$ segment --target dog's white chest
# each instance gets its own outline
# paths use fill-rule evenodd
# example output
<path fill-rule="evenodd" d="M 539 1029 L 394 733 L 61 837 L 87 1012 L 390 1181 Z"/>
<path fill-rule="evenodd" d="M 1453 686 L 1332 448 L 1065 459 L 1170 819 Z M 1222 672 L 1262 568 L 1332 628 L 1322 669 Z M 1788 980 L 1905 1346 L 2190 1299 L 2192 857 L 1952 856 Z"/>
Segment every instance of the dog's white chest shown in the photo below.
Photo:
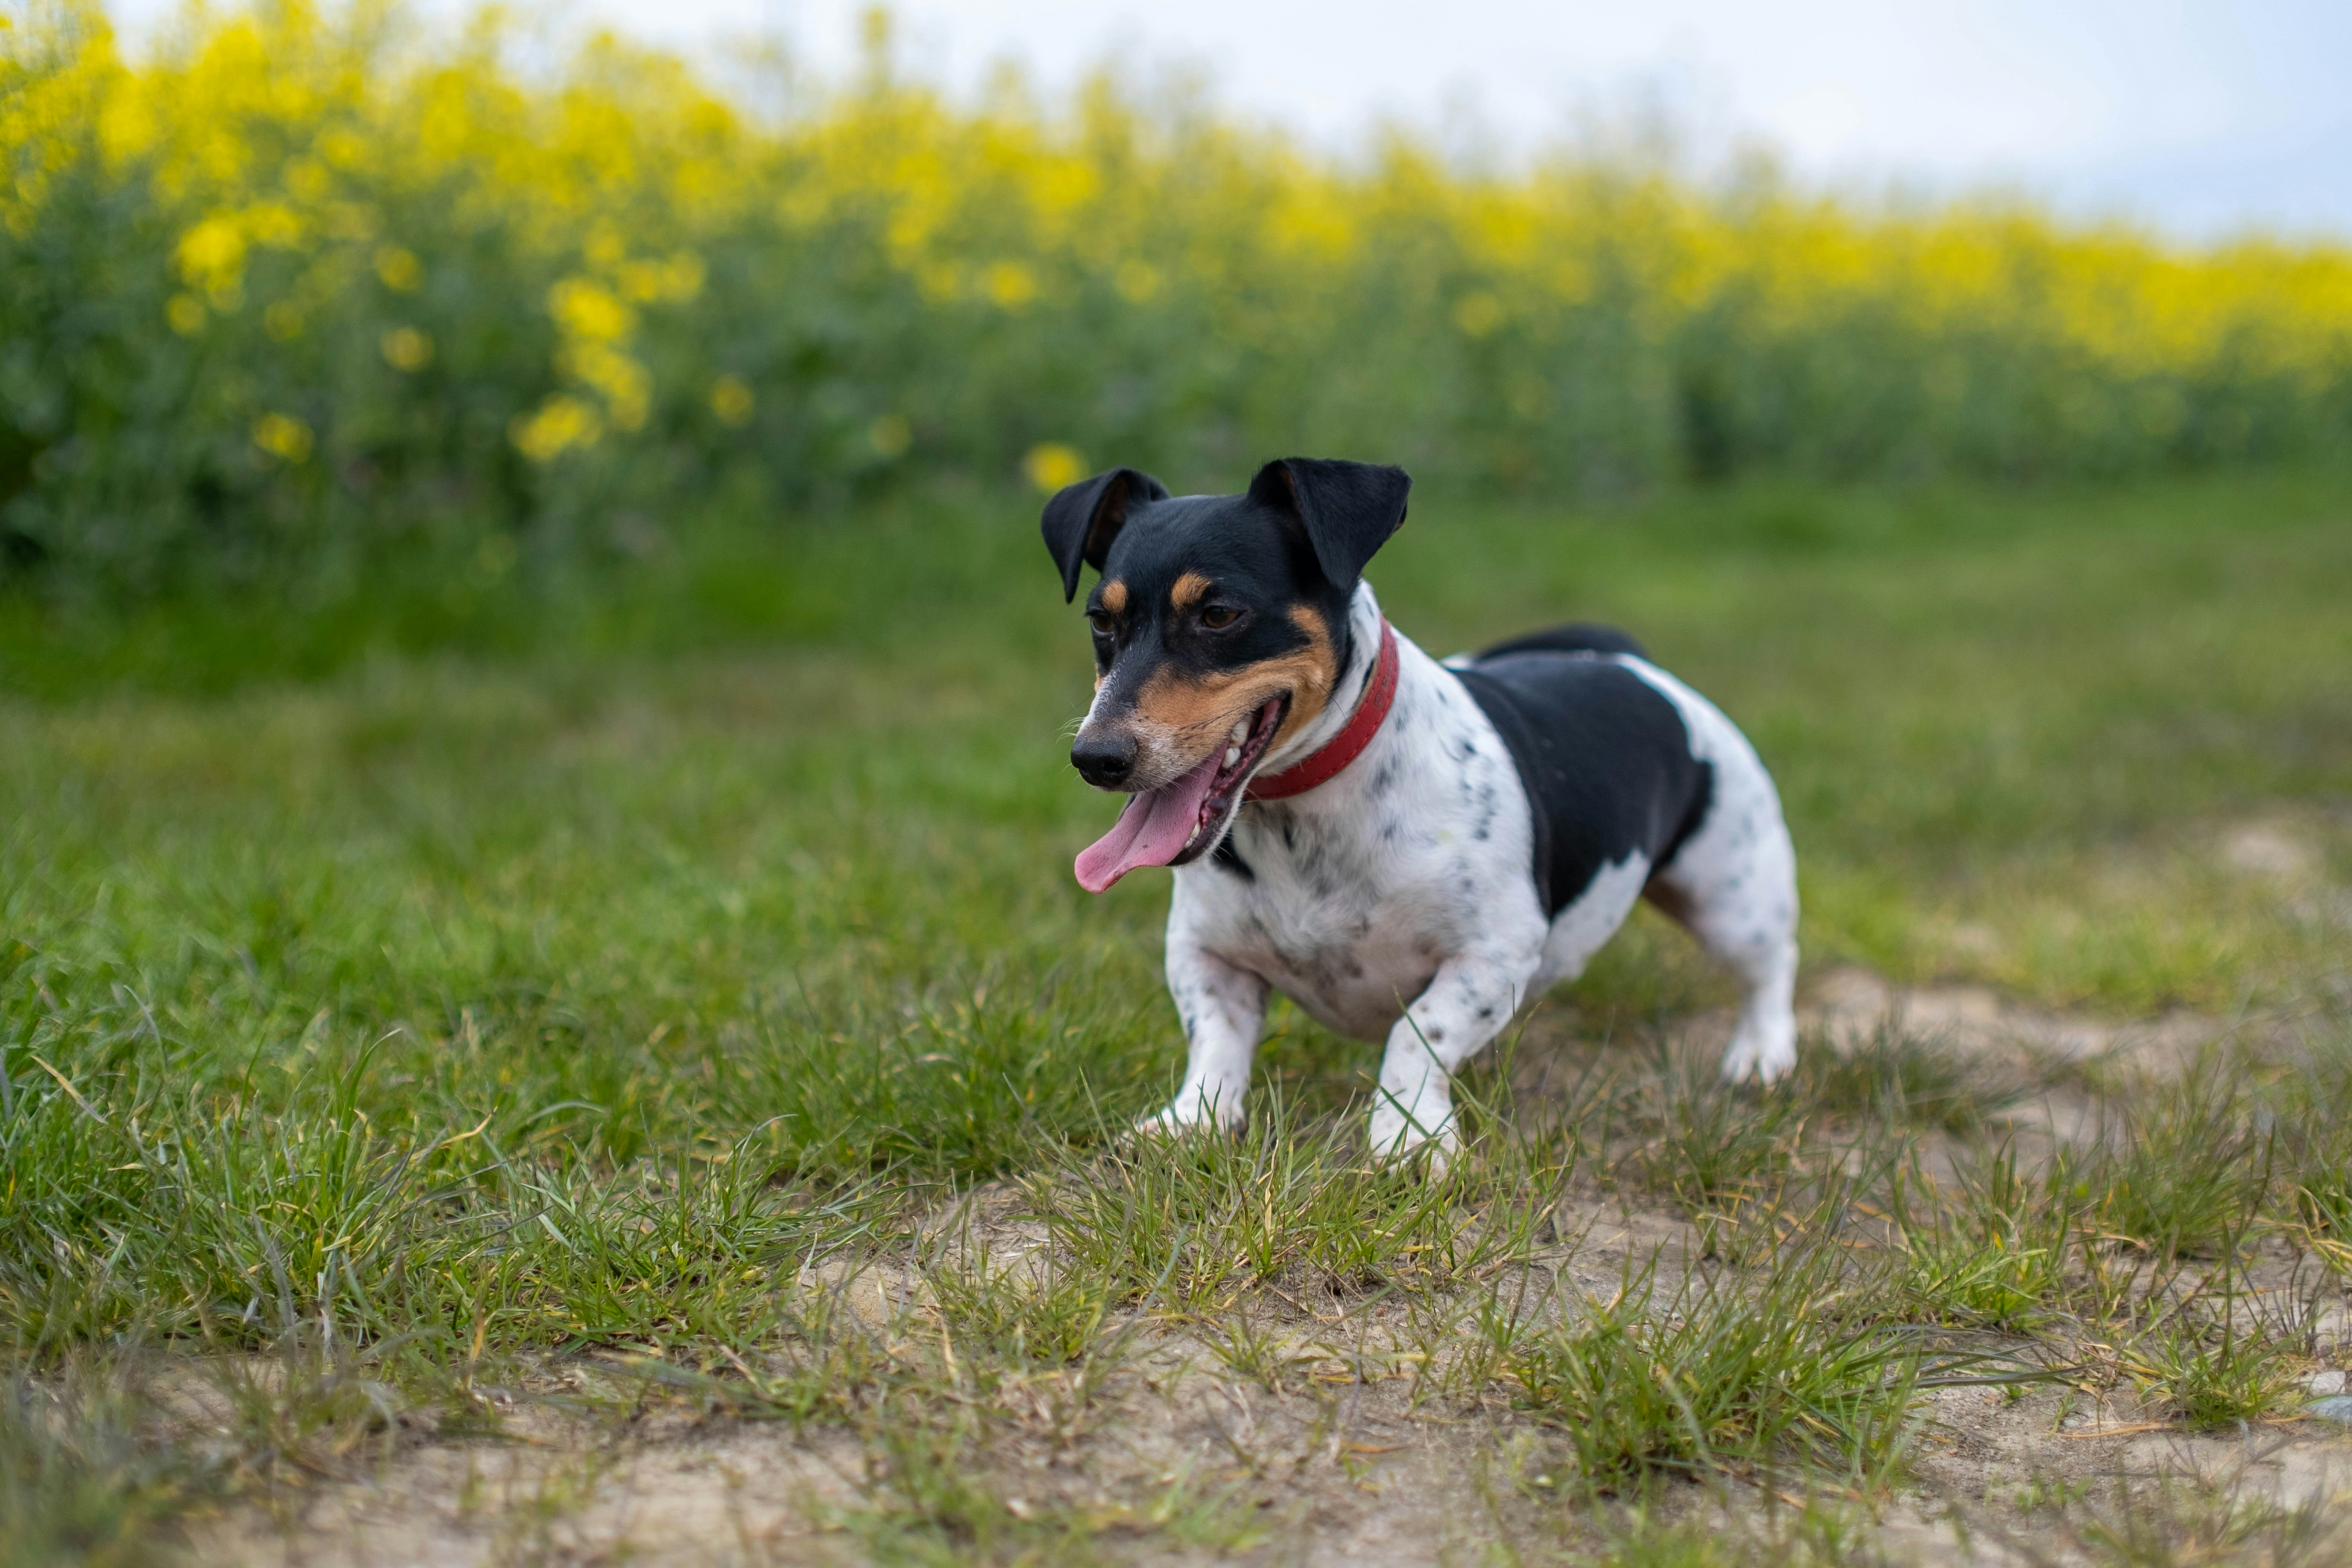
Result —
<path fill-rule="evenodd" d="M 1342 891 L 1278 850 L 1279 828 L 1236 840 L 1236 847 L 1254 873 L 1254 884 L 1242 889 L 1216 889 L 1203 900 L 1202 934 L 1210 952 L 1265 979 L 1332 1029 L 1361 1038 L 1381 1038 L 1455 944 L 1465 911 L 1430 888 L 1410 882 L 1378 889 L 1360 883 Z M 1344 869 L 1326 864 L 1315 869 L 1345 879 Z"/>
<path fill-rule="evenodd" d="M 1415 649 L 1405 659 L 1396 703 L 1374 744 L 1337 780 L 1293 801 L 1250 805 L 1236 818 L 1230 845 L 1239 866 L 1205 861 L 1179 869 L 1171 931 L 1276 986 L 1332 1029 L 1360 1038 L 1381 1039 L 1447 958 L 1499 921 L 1530 922 L 1539 931 L 1543 917 L 1527 874 L 1532 828 L 1525 795 L 1502 742 L 1457 682 Z"/>

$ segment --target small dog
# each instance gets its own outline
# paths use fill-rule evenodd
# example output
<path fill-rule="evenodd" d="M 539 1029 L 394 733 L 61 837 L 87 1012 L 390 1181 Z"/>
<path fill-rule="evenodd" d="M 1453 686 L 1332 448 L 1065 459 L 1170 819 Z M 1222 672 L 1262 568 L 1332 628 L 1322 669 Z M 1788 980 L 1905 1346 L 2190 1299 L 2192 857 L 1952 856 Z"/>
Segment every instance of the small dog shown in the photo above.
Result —
<path fill-rule="evenodd" d="M 1121 468 L 1065 489 L 1045 506 L 1042 531 L 1073 599 L 1084 563 L 1101 574 L 1087 603 L 1098 678 L 1070 757 L 1088 784 L 1129 795 L 1116 826 L 1075 861 L 1079 884 L 1098 893 L 1139 866 L 1176 868 L 1164 962 L 1190 1050 L 1181 1087 L 1146 1130 L 1238 1125 L 1271 986 L 1340 1034 L 1386 1041 L 1370 1138 L 1379 1154 L 1446 1153 L 1457 1141 L 1449 1077 L 1554 983 L 1576 977 L 1645 894 L 1739 975 L 1747 993 L 1722 1075 L 1771 1081 L 1794 1064 L 1795 859 L 1774 785 L 1749 742 L 1714 706 L 1645 659 L 1634 641 L 1605 627 L 1559 626 L 1440 664 L 1389 628 L 1361 571 L 1405 517 L 1410 478 L 1397 468 L 1295 458 L 1266 464 L 1242 495 L 1173 497 L 1150 475 Z"/>

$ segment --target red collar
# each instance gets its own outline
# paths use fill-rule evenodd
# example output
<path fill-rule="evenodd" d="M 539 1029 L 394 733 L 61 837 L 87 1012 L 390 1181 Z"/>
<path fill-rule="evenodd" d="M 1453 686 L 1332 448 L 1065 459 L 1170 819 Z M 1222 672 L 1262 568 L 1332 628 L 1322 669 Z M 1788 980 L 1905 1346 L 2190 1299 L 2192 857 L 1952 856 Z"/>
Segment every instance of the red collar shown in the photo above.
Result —
<path fill-rule="evenodd" d="M 1254 801 L 1276 800 L 1297 795 L 1324 784 L 1342 771 L 1366 749 L 1391 708 L 1398 683 L 1400 660 L 1393 631 L 1383 616 L 1380 649 L 1368 689 L 1352 717 L 1339 733 L 1321 748 L 1280 773 L 1253 779 L 1244 798 Z"/>

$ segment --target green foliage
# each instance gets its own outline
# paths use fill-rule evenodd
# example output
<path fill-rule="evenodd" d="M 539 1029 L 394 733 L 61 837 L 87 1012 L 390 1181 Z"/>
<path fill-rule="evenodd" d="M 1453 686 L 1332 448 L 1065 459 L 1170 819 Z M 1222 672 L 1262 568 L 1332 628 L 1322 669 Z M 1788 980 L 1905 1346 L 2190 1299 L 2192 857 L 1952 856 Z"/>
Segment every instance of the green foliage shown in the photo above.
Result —
<path fill-rule="evenodd" d="M 1916 1032 L 1889 1018 L 1874 1025 L 1868 1036 L 1839 1046 L 1816 1037 L 1801 1040 L 1796 1091 L 1819 1109 L 1853 1119 L 1870 1116 L 1960 1132 L 1975 1130 L 2024 1097 L 2030 1085 L 2021 1073 L 2007 1072 L 1943 1038 Z"/>
<path fill-rule="evenodd" d="M 1868 1486 L 1881 1483 L 1901 1461 L 1922 1376 L 1922 1344 L 1853 1319 L 1845 1307 L 1847 1279 L 1833 1252 L 1801 1250 L 1770 1259 L 1756 1281 L 1728 1271 L 1691 1273 L 1675 1285 L 1659 1280 L 1657 1256 L 1627 1268 L 1610 1300 L 1591 1300 L 1553 1326 L 1506 1323 L 1507 1370 L 1530 1407 L 1559 1426 L 1585 1485 L 1601 1493 L 1634 1489 L 1660 1473 L 1698 1474 L 1719 1468 L 1751 1474 L 1790 1464 L 1808 1465 Z"/>
<path fill-rule="evenodd" d="M 2298 1236 L 2336 1272 L 2352 1271 L 2352 1028 L 2338 1017 L 2313 1032 L 2274 1089 L 2280 1179 L 2287 1186 Z"/>
<path fill-rule="evenodd" d="M 1104 1272 L 1076 1266 L 1047 1247 L 1025 1255 L 998 1259 L 967 1227 L 956 1239 L 953 1256 L 923 1270 L 950 1340 L 1013 1368 L 1063 1366 L 1092 1357 L 1108 1364 L 1117 1357 L 1106 1354 L 1103 1334 L 1118 1284 Z"/>
<path fill-rule="evenodd" d="M 1738 1219 L 1744 1207 L 1774 1195 L 1795 1169 L 1798 1142 L 1803 1130 L 1802 1108 L 1787 1092 L 1722 1084 L 1714 1065 L 1692 1056 L 1666 1064 L 1647 1081 L 1633 1112 L 1633 1129 L 1642 1139 L 1631 1158 L 1639 1176 L 1654 1189 L 1669 1194 L 1691 1215 Z"/>
<path fill-rule="evenodd" d="M 0 1385 L 0 1563 L 10 1568 L 37 1568 L 68 1562 L 101 1568 L 152 1562 L 168 1546 L 170 1516 L 204 1496 L 202 1468 L 163 1451 L 149 1429 L 145 1392 L 126 1366 L 90 1363 L 69 1376 L 31 1377 L 13 1368 Z"/>
<path fill-rule="evenodd" d="M 1864 1568 L 1893 1560 L 1874 1549 L 1867 1517 L 1840 1510 L 1835 1504 L 1813 1500 L 1793 1520 L 1772 1520 L 1768 1530 L 1730 1531 L 1719 1521 L 1689 1518 L 1670 1525 L 1655 1515 L 1645 1502 L 1623 1509 L 1622 1517 L 1609 1520 L 1601 1552 L 1594 1560 L 1604 1568 Z"/>
<path fill-rule="evenodd" d="M 2165 1410 L 2192 1430 L 2207 1431 L 2238 1427 L 2280 1408 L 2296 1381 L 2285 1347 L 2260 1336 L 2240 1332 L 2233 1325 L 2189 1322 L 2166 1324 L 2135 1343 L 2131 1353 L 2149 1392 Z"/>
<path fill-rule="evenodd" d="M 1076 1266 L 1112 1279 L 1122 1297 L 1189 1315 L 1221 1317 L 1244 1291 L 1269 1287 L 1351 1300 L 1382 1289 L 1418 1290 L 1461 1285 L 1487 1266 L 1525 1255 L 1542 1215 L 1575 1168 L 1573 1152 L 1505 1133 L 1485 1155 L 1475 1143 L 1458 1171 L 1441 1181 L 1427 1180 L 1410 1168 L 1375 1163 L 1362 1147 L 1355 1116 L 1305 1121 L 1277 1095 L 1253 1096 L 1251 1131 L 1236 1138 L 1134 1139 L 1118 1154 L 1032 1184 L 1031 1195 L 1051 1236 Z"/>
<path fill-rule="evenodd" d="M 2213 1564 L 2220 1568 L 2315 1568 L 2343 1560 L 2344 1518 L 2324 1493 L 2315 1492 L 2292 1502 L 2263 1494 L 2232 1496 L 2220 1489 L 2168 1478 L 2155 1489 L 2136 1489 L 2120 1477 L 2100 1495 L 2063 1510 L 2063 1526 L 2084 1560 L 2099 1568 L 2177 1568 L 2183 1564 Z"/>
<path fill-rule="evenodd" d="M 463 32 L 289 2 L 242 15 L 194 11 L 157 59 L 128 67 L 88 0 L 37 0 L 0 52 L 0 576 L 66 601 L 211 595 L 241 582 L 352 599 L 387 573 L 433 577 L 455 605 L 520 579 L 541 591 L 655 556 L 709 511 L 832 513 L 845 500 L 946 479 L 1055 484 L 1111 461 L 1149 465 L 1186 489 L 1229 483 L 1270 453 L 1312 449 L 1395 460 L 1457 489 L 1594 498 L 1764 472 L 1847 478 L 2110 476 L 2339 450 L 2352 404 L 2342 248 L 2246 243 L 2194 253 L 2010 206 L 1871 207 L 1751 179 L 1721 189 L 1651 165 L 1557 152 L 1511 178 L 1462 172 L 1402 133 L 1360 160 L 1327 160 L 1108 70 L 1050 110 L 1006 95 L 963 108 L 896 72 L 884 28 L 863 73 L 757 120 L 674 60 L 602 37 L 550 73 L 523 28 L 490 14 Z M 1752 519 L 1757 537 L 1798 552 L 1831 542 L 1835 520 L 1791 503 Z"/>
<path fill-rule="evenodd" d="M 2049 1319 L 2064 1300 L 2070 1249 L 2080 1241 L 2070 1159 L 2054 1156 L 2037 1170 L 2022 1169 L 2013 1139 L 1975 1150 L 1957 1162 L 1950 1184 L 1934 1186 L 1897 1178 L 1891 1187 L 1888 1207 L 1902 1260 L 1892 1286 L 1903 1311 L 1922 1321 L 2025 1333 Z"/>
<path fill-rule="evenodd" d="M 2275 1161 L 2274 1134 L 2260 1126 L 2248 1092 L 2244 1062 L 2225 1050 L 2208 1051 L 2166 1094 L 2129 1096 L 2113 1142 L 2089 1167 L 2095 1222 L 2111 1235 L 2147 1246 L 2158 1258 L 2224 1253 L 2270 1192 Z"/>

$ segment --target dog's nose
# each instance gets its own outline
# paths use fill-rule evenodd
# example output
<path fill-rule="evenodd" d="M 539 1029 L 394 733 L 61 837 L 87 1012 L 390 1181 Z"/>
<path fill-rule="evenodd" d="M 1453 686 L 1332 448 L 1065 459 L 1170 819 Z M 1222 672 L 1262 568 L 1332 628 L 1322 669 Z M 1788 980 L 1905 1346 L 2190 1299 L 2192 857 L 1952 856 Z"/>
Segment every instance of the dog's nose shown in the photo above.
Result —
<path fill-rule="evenodd" d="M 1094 740 L 1081 738 L 1074 747 L 1071 753 L 1072 763 L 1087 782 L 1097 787 L 1115 788 L 1122 784 L 1130 772 L 1135 759 L 1136 746 L 1132 739 Z"/>

